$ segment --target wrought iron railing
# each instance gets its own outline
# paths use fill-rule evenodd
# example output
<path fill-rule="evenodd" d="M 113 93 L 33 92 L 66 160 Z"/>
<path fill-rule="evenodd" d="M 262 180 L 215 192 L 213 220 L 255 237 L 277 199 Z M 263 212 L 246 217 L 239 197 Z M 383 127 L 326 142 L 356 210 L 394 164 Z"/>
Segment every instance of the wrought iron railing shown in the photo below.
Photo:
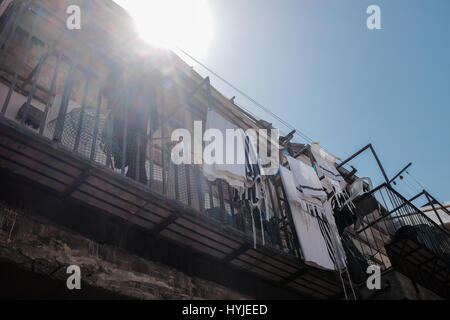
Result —
<path fill-rule="evenodd" d="M 387 184 L 383 184 L 366 194 L 355 202 L 357 214 L 362 217 L 362 223 L 359 229 L 355 230 L 350 227 L 349 229 L 355 243 L 370 263 L 380 265 L 384 271 L 392 267 L 386 247 L 398 240 L 405 239 L 409 239 L 424 249 L 450 264 L 450 235 L 446 229 L 437 224 L 394 189 Z M 363 204 L 370 200 L 375 200 L 376 208 L 369 206 Z"/>

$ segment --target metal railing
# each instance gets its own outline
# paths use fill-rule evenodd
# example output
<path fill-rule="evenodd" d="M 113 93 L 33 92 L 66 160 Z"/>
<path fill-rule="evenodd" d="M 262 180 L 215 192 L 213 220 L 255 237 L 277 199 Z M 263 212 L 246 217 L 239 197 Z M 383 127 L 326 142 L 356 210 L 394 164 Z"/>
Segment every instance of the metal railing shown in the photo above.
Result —
<path fill-rule="evenodd" d="M 136 73 L 136 66 L 128 66 L 92 43 L 84 41 L 82 36 L 74 36 L 63 27 L 63 17 L 57 15 L 38 1 L 18 1 L 5 12 L 0 21 L 1 30 L 0 41 L 0 99 L 1 116 L 13 120 L 43 138 L 52 140 L 72 152 L 142 184 L 170 199 L 181 202 L 210 217 L 253 235 L 252 225 L 259 238 L 264 231 L 266 244 L 292 254 L 298 254 L 298 247 L 288 220 L 288 207 L 281 196 L 283 190 L 270 179 L 266 201 L 270 212 L 251 213 L 247 203 L 235 199 L 235 190 L 223 181 L 209 182 L 203 175 L 201 165 L 174 165 L 171 159 L 171 134 L 174 129 L 181 128 L 191 129 L 194 118 L 205 122 L 206 112 L 202 114 L 191 99 L 189 92 L 184 92 L 178 85 L 181 77 L 175 72 L 169 76 L 159 77 Z M 258 214 L 264 214 L 262 231 Z M 48 41 L 49 34 L 54 36 Z"/>
<path fill-rule="evenodd" d="M 386 246 L 399 239 L 408 239 L 412 240 L 421 247 L 431 252 L 448 263 L 450 263 L 450 235 L 447 230 L 437 224 L 394 189 L 387 184 L 383 184 L 366 194 L 355 202 L 357 212 L 362 218 L 362 223 L 360 229 L 351 231 L 354 242 L 358 245 L 361 251 L 371 263 L 381 266 L 384 271 L 392 267 L 386 250 Z M 369 200 L 374 200 L 378 208 L 364 205 Z"/>

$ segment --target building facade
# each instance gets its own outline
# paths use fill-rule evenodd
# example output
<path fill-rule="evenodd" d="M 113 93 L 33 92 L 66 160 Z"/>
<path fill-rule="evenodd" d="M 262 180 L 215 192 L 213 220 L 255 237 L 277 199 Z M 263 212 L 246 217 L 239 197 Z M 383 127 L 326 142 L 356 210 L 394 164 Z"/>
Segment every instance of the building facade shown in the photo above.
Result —
<path fill-rule="evenodd" d="M 346 198 L 334 206 L 334 215 L 340 217 L 346 214 L 362 216 L 357 229 L 354 221 L 339 226 L 339 237 L 346 249 L 347 266 L 339 271 L 321 268 L 308 263 L 286 189 L 278 174 L 266 177 L 262 211 L 255 211 L 251 202 L 236 196 L 236 188 L 224 179 L 207 179 L 201 164 L 174 164 L 171 157 L 173 131 L 182 127 L 194 134 L 194 120 L 207 127 L 208 113 L 211 109 L 228 122 L 244 130 L 271 129 L 271 125 L 247 113 L 211 86 L 209 78 L 203 78 L 171 51 L 150 47 L 142 43 L 135 33 L 130 17 L 112 1 L 69 1 L 83 9 L 82 29 L 69 31 L 66 24 L 68 2 L 57 0 L 17 1 L 1 1 L 0 36 L 0 172 L 2 179 L 0 203 L 0 261 L 2 272 L 2 297 L 53 297 L 167 299 L 335 299 L 372 298 L 365 288 L 366 266 L 378 264 L 385 274 L 401 274 L 399 282 L 411 281 L 416 289 L 427 293 L 411 296 L 398 289 L 394 295 L 385 282 L 380 292 L 392 298 L 427 298 L 448 297 L 449 236 L 447 231 L 440 228 L 387 183 L 363 192 L 351 201 Z M 287 136 L 280 138 L 282 166 L 286 165 L 286 153 L 310 166 L 319 166 L 309 146 L 290 145 Z M 66 268 L 70 265 L 80 265 L 84 291 L 68 292 L 66 286 Z M 339 167 L 346 195 L 359 179 L 353 174 Z M 427 240 L 403 234 L 407 226 L 416 230 L 419 225 Z M 327 229 L 336 222 L 318 217 L 323 228 Z"/>

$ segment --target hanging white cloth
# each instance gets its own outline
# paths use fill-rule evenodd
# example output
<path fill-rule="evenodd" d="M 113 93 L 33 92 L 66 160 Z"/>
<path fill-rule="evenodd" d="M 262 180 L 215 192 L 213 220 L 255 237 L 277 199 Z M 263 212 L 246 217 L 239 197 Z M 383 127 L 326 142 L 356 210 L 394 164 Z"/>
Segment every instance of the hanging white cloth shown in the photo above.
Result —
<path fill-rule="evenodd" d="M 209 164 L 205 163 L 203 165 L 203 172 L 206 178 L 210 181 L 214 181 L 217 179 L 222 179 L 235 188 L 241 193 L 243 192 L 246 180 L 246 170 L 245 161 L 242 163 L 238 163 L 239 156 L 236 156 L 245 154 L 245 134 L 243 130 L 224 118 L 214 110 L 209 110 L 207 115 L 206 126 L 206 130 L 211 129 L 215 129 L 221 132 L 224 142 L 222 148 L 223 159 L 218 159 L 220 163 Z M 235 142 L 234 140 L 234 150 L 227 150 L 226 135 L 226 129 L 237 130 L 238 136 Z M 227 164 L 227 152 L 234 152 L 234 160 L 232 164 Z M 205 147 L 214 142 L 205 143 Z"/>
<path fill-rule="evenodd" d="M 300 196 L 300 191 L 296 188 L 296 184 L 292 172 L 288 169 L 282 166 L 281 168 L 280 166 L 280 173 L 284 189 L 286 193 L 287 200 L 288 200 L 290 204 L 296 204 L 299 206 L 303 205 L 302 204 Z"/>
<path fill-rule="evenodd" d="M 313 217 L 309 212 L 308 206 L 306 201 L 302 199 L 302 195 L 296 186 L 293 173 L 288 169 L 284 167 L 280 167 L 280 172 L 283 185 L 291 211 L 294 224 L 298 238 L 300 247 L 306 264 L 324 269 L 334 270 L 334 263 L 330 257 L 326 243 L 318 222 L 316 217 Z M 312 204 L 320 204 L 320 202 L 316 199 L 312 199 Z"/>
<path fill-rule="evenodd" d="M 331 270 L 335 269 L 334 263 L 329 254 L 327 245 L 318 222 L 317 218 L 313 216 L 301 206 L 294 204 L 290 206 L 295 227 L 299 240 L 304 259 L 306 264 L 323 269 Z"/>
<path fill-rule="evenodd" d="M 306 164 L 289 156 L 287 157 L 289 165 L 293 174 L 296 187 L 300 192 L 302 196 L 307 197 L 315 197 L 321 199 L 326 200 L 327 196 L 319 179 L 315 170 L 310 166 Z"/>
<path fill-rule="evenodd" d="M 318 169 L 320 176 L 324 176 L 339 182 L 345 181 L 335 166 L 336 157 L 327 152 L 326 150 L 319 146 L 315 144 L 311 145 L 311 150 L 318 165 Z"/>

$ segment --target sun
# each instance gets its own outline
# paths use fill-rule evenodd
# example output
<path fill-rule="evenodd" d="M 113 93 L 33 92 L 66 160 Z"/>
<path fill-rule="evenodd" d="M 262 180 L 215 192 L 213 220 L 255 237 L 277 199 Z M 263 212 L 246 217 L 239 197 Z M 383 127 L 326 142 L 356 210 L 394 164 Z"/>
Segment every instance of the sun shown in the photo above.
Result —
<path fill-rule="evenodd" d="M 189 52 L 199 58 L 203 57 L 206 53 L 212 38 L 212 28 L 213 28 L 211 11 L 207 0 L 113 0 L 125 9 L 133 18 L 137 29 L 142 39 L 148 43 L 155 46 L 160 46 L 172 49 L 179 47 Z"/>

